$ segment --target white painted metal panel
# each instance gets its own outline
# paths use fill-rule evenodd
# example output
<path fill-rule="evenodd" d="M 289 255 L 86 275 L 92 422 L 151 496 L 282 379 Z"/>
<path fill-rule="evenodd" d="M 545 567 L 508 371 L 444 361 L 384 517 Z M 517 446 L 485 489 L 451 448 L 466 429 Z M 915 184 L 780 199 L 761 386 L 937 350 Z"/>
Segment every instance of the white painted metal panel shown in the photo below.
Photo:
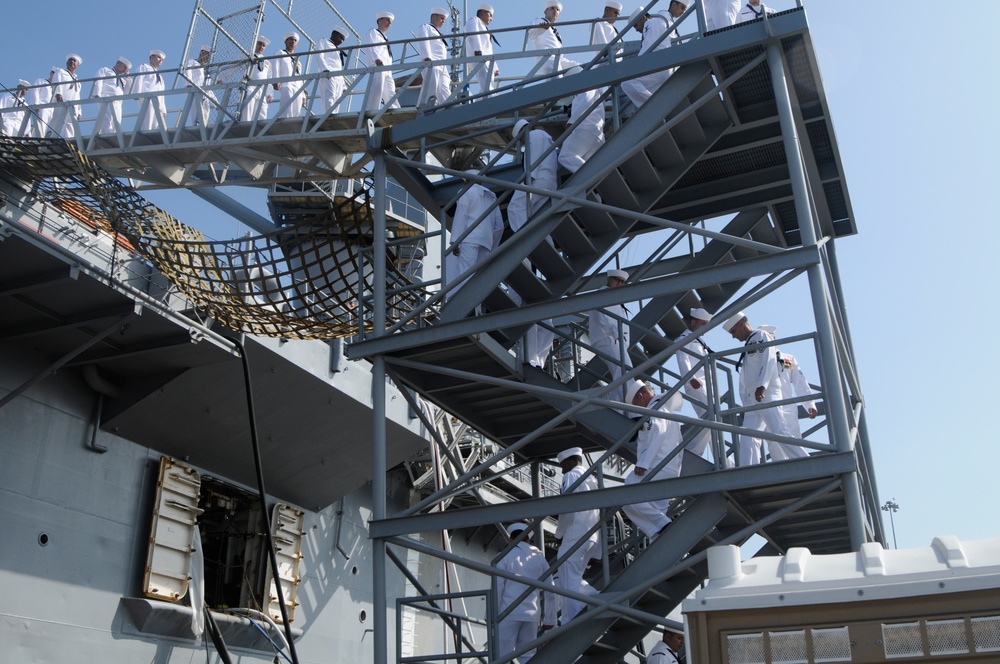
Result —
<path fill-rule="evenodd" d="M 194 535 L 198 516 L 203 511 L 198 508 L 200 492 L 200 476 L 194 469 L 169 457 L 162 457 L 160 463 L 156 497 L 145 569 L 143 591 L 146 596 L 175 602 L 187 593 L 190 577 Z"/>

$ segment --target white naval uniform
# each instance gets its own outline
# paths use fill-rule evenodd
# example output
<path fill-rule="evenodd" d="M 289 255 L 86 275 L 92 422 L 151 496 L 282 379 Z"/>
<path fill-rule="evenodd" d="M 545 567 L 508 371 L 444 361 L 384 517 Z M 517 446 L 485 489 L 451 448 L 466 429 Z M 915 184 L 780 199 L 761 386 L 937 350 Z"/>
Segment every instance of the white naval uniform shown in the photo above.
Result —
<path fill-rule="evenodd" d="M 597 103 L 603 89 L 591 89 L 574 95 L 571 106 L 570 124 L 574 126 L 564 141 L 559 154 L 559 163 L 574 174 L 604 143 L 605 139 L 604 134 L 605 112 L 603 101 Z M 588 109 L 596 103 L 596 107 L 588 113 Z"/>
<path fill-rule="evenodd" d="M 773 10 L 765 6 L 765 5 L 762 1 L 758 6 L 754 7 L 748 3 L 742 6 L 738 19 L 739 23 L 755 20 L 763 17 L 765 11 L 769 17 L 773 14 Z"/>
<path fill-rule="evenodd" d="M 638 55 L 640 57 L 651 50 L 658 51 L 671 47 L 671 35 L 662 36 L 670 31 L 673 20 L 664 11 L 650 14 L 643 27 L 642 42 Z M 671 68 L 621 82 L 621 88 L 637 108 L 641 107 L 666 81 L 672 74 L 675 69 Z M 653 48 L 652 44 L 662 37 L 662 40 Z"/>
<path fill-rule="evenodd" d="M 95 81 L 90 96 L 95 98 L 108 97 L 119 97 L 125 94 L 128 83 L 128 77 L 123 74 L 119 75 L 112 67 L 102 67 L 95 76 L 100 80 Z M 102 134 L 112 134 L 117 132 L 117 128 L 121 126 L 122 112 L 122 99 L 117 99 L 113 101 L 100 104 L 98 123 L 98 132 Z"/>
<path fill-rule="evenodd" d="M 598 529 L 560 566 L 556 583 L 562 589 L 588 595 L 598 593 L 583 577 L 592 549 L 598 545 L 600 529 Z M 580 540 L 600 520 L 599 509 L 559 514 L 555 537 L 561 540 L 557 555 L 560 558 Z M 561 624 L 566 624 L 583 609 L 584 603 L 563 596 Z M 567 489 L 583 475 L 585 468 L 578 464 L 562 477 L 561 493 L 567 493 Z M 572 493 L 597 490 L 597 483 L 592 473 Z"/>
<path fill-rule="evenodd" d="M 679 664 L 679 653 L 674 653 L 662 640 L 653 646 L 647 656 L 647 664 Z"/>
<path fill-rule="evenodd" d="M 25 115 L 27 108 L 26 102 L 17 93 L 17 89 L 12 93 L 5 93 L 0 96 L 0 109 L 10 109 L 19 108 L 22 110 L 9 111 L 2 114 L 2 125 L 0 125 L 3 135 L 11 137 L 25 135 L 29 127 L 24 125 Z"/>
<path fill-rule="evenodd" d="M 542 155 L 553 145 L 553 140 L 545 130 L 533 129 L 529 132 L 526 153 L 524 159 L 526 167 L 525 184 L 553 191 L 558 189 L 557 175 L 559 159 L 559 150 L 554 150 L 542 159 Z M 530 194 L 517 189 L 512 196 L 508 205 L 508 218 L 512 231 L 516 232 L 548 201 L 549 197 L 536 194 Z M 530 199 L 530 213 L 527 207 Z"/>
<path fill-rule="evenodd" d="M 211 107 L 211 100 L 214 99 L 211 92 L 204 94 L 193 88 L 194 97 L 188 117 L 194 124 L 207 125 Z M 185 63 L 185 73 L 191 82 L 188 87 L 204 88 L 212 83 L 211 78 L 207 73 L 207 68 L 196 59 L 188 59 Z"/>
<path fill-rule="evenodd" d="M 300 80 L 279 82 L 280 104 L 279 118 L 296 118 L 301 117 L 304 100 L 304 96 L 301 92 L 304 83 Z M 275 55 L 280 57 L 275 58 L 274 78 L 283 78 L 301 75 L 301 63 L 298 56 L 283 49 L 279 49 Z"/>
<path fill-rule="evenodd" d="M 252 85 L 248 82 L 243 106 L 240 117 L 241 121 L 248 122 L 254 120 L 263 121 L 268 119 L 268 86 L 264 83 Z M 249 81 L 264 81 L 270 78 L 270 70 L 271 64 L 269 60 L 265 60 L 255 56 L 249 66 Z"/>
<path fill-rule="evenodd" d="M 531 43 L 531 50 L 546 51 L 561 49 L 564 45 L 554 25 L 544 18 L 539 18 L 532 21 L 532 26 L 528 31 L 528 36 Z M 545 75 L 579 65 L 579 63 L 560 54 L 548 56 L 541 56 L 535 61 L 543 61 L 537 71 L 537 75 Z"/>
<path fill-rule="evenodd" d="M 498 71 L 493 60 L 489 58 L 493 53 L 493 43 L 487 27 L 478 16 L 474 16 L 465 23 L 464 30 L 467 34 L 465 44 L 465 57 L 485 57 L 485 62 L 471 64 L 469 71 L 475 69 L 481 93 L 489 92 L 496 89 L 498 85 L 497 77 Z M 482 56 L 475 56 L 476 51 L 480 52 Z"/>
<path fill-rule="evenodd" d="M 655 475 L 647 479 L 648 473 L 680 445 L 682 441 L 680 423 L 657 417 L 649 417 L 641 426 L 637 439 L 637 458 L 635 466 L 648 471 L 642 476 L 636 475 L 634 468 L 625 481 L 626 485 L 679 477 L 681 469 L 682 454 L 678 453 Z M 670 518 L 665 515 L 670 503 L 668 499 L 624 505 L 622 510 L 636 526 L 642 530 L 651 539 L 671 522 Z M 677 392 L 665 401 L 663 393 L 655 395 L 649 406 L 665 413 L 675 413 L 681 408 L 683 401 Z"/>
<path fill-rule="evenodd" d="M 140 109 L 148 102 L 141 124 L 141 131 L 150 131 L 158 129 L 161 121 L 166 127 L 166 105 L 163 95 L 158 95 L 150 99 L 146 98 L 140 99 Z M 165 88 L 165 83 L 161 74 L 149 64 L 141 63 L 133 82 L 132 93 L 162 92 Z M 161 117 L 157 121 L 157 115 Z"/>
<path fill-rule="evenodd" d="M 591 45 L 600 45 L 609 44 L 618 34 L 613 25 L 605 20 L 601 20 L 594 23 L 592 28 L 591 41 Z"/>
<path fill-rule="evenodd" d="M 392 75 L 392 71 L 384 69 L 370 72 L 370 88 L 365 107 L 365 111 L 376 111 L 391 100 L 396 95 L 396 87 Z M 386 36 L 377 28 L 373 28 L 367 34 L 366 40 L 369 45 L 364 48 L 362 52 L 365 65 L 370 68 L 377 68 L 376 60 L 380 60 L 385 67 L 393 64 L 392 54 Z M 393 100 L 387 108 L 400 108 L 399 100 Z"/>
<path fill-rule="evenodd" d="M 778 370 L 775 346 L 770 346 L 763 349 L 754 349 L 754 345 L 773 341 L 775 337 L 772 333 L 762 328 L 758 328 L 747 338 L 740 374 L 739 386 L 742 404 L 746 406 L 758 405 L 755 394 L 757 387 L 761 386 L 765 387 L 762 404 L 783 399 Z M 790 437 L 791 435 L 781 408 L 769 408 L 745 413 L 743 427 Z M 738 464 L 742 466 L 758 464 L 762 459 L 762 438 L 740 435 Z"/>
<path fill-rule="evenodd" d="M 542 592 L 536 589 L 500 622 L 498 630 L 499 642 L 498 655 L 502 656 L 515 650 L 537 638 L 539 624 L 543 621 Z M 536 580 L 540 578 L 548 569 L 549 565 L 541 551 L 526 541 L 521 541 L 496 565 L 498 569 Z M 503 612 L 527 589 L 528 585 L 497 576 L 497 592 L 499 611 Z M 546 592 L 544 598 L 544 624 L 551 626 L 556 624 L 556 595 Z M 520 656 L 520 661 L 526 662 L 533 656 L 535 651 L 531 649 Z M 553 586 L 552 576 L 546 581 Z"/>
<path fill-rule="evenodd" d="M 448 252 L 446 259 L 446 286 L 451 284 L 460 275 L 466 272 L 487 255 L 498 245 L 503 231 L 503 220 L 499 208 L 495 207 L 484 219 L 482 218 L 487 209 L 496 202 L 496 196 L 493 192 L 478 184 L 474 184 L 458 199 L 450 236 L 456 239 L 469 228 L 474 228 L 457 246 L 459 254 L 455 255 L 453 250 Z M 471 275 L 471 273 L 446 295 L 446 300 L 455 295 Z"/>
<path fill-rule="evenodd" d="M 814 393 L 799 366 L 794 356 L 780 351 L 779 372 L 779 377 L 783 398 L 803 397 Z M 772 461 L 806 457 L 810 454 L 807 449 L 798 446 L 769 441 L 768 446 Z M 798 410 L 800 404 L 788 404 L 780 407 L 784 415 L 791 437 L 802 438 Z M 816 408 L 816 402 L 811 400 L 801 404 L 807 411 Z"/>
<path fill-rule="evenodd" d="M 324 113 L 330 111 L 334 113 L 339 112 L 340 103 L 346 87 L 343 73 L 347 52 L 334 45 L 332 41 L 327 38 L 322 38 L 318 43 L 318 60 L 321 71 L 330 75 L 319 80 L 319 95 L 322 102 L 322 109 Z"/>
<path fill-rule="evenodd" d="M 39 78 L 34 81 L 34 86 L 27 92 L 26 101 L 31 107 L 48 104 L 52 102 L 53 87 L 48 79 Z M 44 137 L 48 130 L 52 120 L 53 108 L 36 109 L 32 114 L 30 121 L 29 135 L 33 137 Z"/>
<path fill-rule="evenodd" d="M 77 81 L 77 76 L 62 68 L 56 68 L 53 80 L 53 100 L 58 95 L 62 96 L 62 102 L 71 102 L 80 100 L 81 90 L 81 84 Z M 72 104 L 68 104 L 55 111 L 51 129 L 65 139 L 74 138 L 75 132 L 74 119 L 79 120 L 81 116 L 79 106 Z"/>
<path fill-rule="evenodd" d="M 434 100 L 433 105 L 445 102 L 451 96 L 451 81 L 448 66 L 438 65 L 424 67 L 422 71 L 422 85 L 417 105 L 422 107 Z M 418 28 L 415 34 L 418 39 L 414 44 L 422 60 L 436 62 L 448 59 L 448 48 L 446 40 L 437 28 L 429 23 L 425 23 Z"/>
<path fill-rule="evenodd" d="M 632 363 L 628 352 L 629 346 L 630 327 L 627 322 L 620 322 L 608 314 L 613 314 L 623 318 L 627 318 L 627 312 L 624 306 L 620 304 L 606 306 L 603 310 L 593 310 L 588 313 L 588 333 L 591 344 L 597 352 L 615 359 L 613 360 L 604 360 L 610 373 L 612 382 L 621 377 L 624 369 L 632 369 Z M 623 401 L 625 390 L 623 385 L 608 393 L 607 398 L 612 400 Z M 622 337 L 619 339 L 619 324 L 622 324 Z"/>
<path fill-rule="evenodd" d="M 707 406 L 708 402 L 707 385 L 704 366 L 701 366 L 683 386 L 684 393 L 693 400 L 692 406 L 698 418 L 704 419 L 708 411 Z M 690 371 L 706 356 L 709 350 L 700 338 L 686 343 L 681 350 L 676 353 L 679 375 L 683 377 Z M 711 429 L 703 428 L 696 435 L 686 448 L 702 457 L 711 440 Z M 687 329 L 678 336 L 677 342 L 692 335 L 692 331 Z M 697 390 L 689 383 L 693 379 L 699 381 L 701 385 Z"/>
<path fill-rule="evenodd" d="M 705 5 L 706 23 L 709 31 L 735 25 L 741 9 L 741 0 L 704 0 Z"/>

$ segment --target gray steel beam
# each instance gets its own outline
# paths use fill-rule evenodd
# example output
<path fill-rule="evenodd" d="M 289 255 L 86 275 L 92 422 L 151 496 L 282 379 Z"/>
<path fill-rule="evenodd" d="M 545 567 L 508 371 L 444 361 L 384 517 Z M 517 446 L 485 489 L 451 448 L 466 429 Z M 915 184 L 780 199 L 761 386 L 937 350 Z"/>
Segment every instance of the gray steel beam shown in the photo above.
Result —
<path fill-rule="evenodd" d="M 804 247 L 719 266 L 646 280 L 614 289 L 606 289 L 451 322 L 399 333 L 390 336 L 364 340 L 347 345 L 348 359 L 359 359 L 383 353 L 396 353 L 409 349 L 453 339 L 487 333 L 491 331 L 606 307 L 623 302 L 638 301 L 675 293 L 682 293 L 724 282 L 750 279 L 755 276 L 805 268 L 819 262 L 819 250 L 815 247 Z"/>
<path fill-rule="evenodd" d="M 726 491 L 735 491 L 763 486 L 840 476 L 854 471 L 857 467 L 852 453 L 833 453 L 812 456 L 808 458 L 726 470 L 665 480 L 626 485 L 594 491 L 527 500 L 484 507 L 475 507 L 456 510 L 374 520 L 370 524 L 370 536 L 374 538 L 392 537 L 412 533 L 479 526 L 501 522 L 543 517 L 563 513 L 594 509 L 615 509 L 623 505 L 662 499 Z"/>
<path fill-rule="evenodd" d="M 261 234 L 265 234 L 276 230 L 275 224 L 270 220 L 237 201 L 217 188 L 210 187 L 192 187 L 191 191 L 197 196 L 210 203 L 217 208 Z"/>

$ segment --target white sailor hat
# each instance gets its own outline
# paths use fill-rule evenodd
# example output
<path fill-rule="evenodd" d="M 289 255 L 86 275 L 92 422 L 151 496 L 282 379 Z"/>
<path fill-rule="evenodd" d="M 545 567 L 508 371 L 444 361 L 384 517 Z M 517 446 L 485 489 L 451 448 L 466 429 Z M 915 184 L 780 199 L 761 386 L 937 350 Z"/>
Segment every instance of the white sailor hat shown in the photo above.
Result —
<path fill-rule="evenodd" d="M 440 7 L 433 7 L 430 11 L 430 15 L 439 15 L 447 17 L 449 13 L 447 9 Z"/>
<path fill-rule="evenodd" d="M 624 403 L 632 404 L 635 397 L 642 388 L 648 386 L 644 381 L 633 381 L 629 386 L 626 392 Z"/>
<path fill-rule="evenodd" d="M 634 10 L 629 17 L 629 22 L 634 21 L 638 17 L 643 15 L 647 12 L 643 6 L 640 6 Z"/>
<path fill-rule="evenodd" d="M 563 7 L 562 3 L 558 0 L 546 0 L 544 5 L 545 9 L 552 8 L 556 8 L 562 11 Z"/>
<path fill-rule="evenodd" d="M 255 43 L 263 43 L 265 47 L 266 46 L 270 44 L 270 40 L 266 37 L 260 34 L 257 38 Z"/>
<path fill-rule="evenodd" d="M 154 49 L 152 50 L 151 50 L 149 54 L 152 58 L 152 56 L 157 56 L 161 58 L 161 59 L 165 59 L 165 54 L 162 50 Z"/>
<path fill-rule="evenodd" d="M 199 53 L 202 52 L 206 52 L 211 53 L 212 51 L 211 46 L 204 44 L 202 44 L 199 48 Z"/>
<path fill-rule="evenodd" d="M 723 329 L 727 332 L 731 332 L 732 329 L 742 320 L 747 317 L 742 311 L 738 311 L 738 312 L 725 321 L 722 325 Z"/>
<path fill-rule="evenodd" d="M 342 35 L 346 38 L 349 34 L 346 28 L 341 25 L 337 25 L 339 26 L 334 27 L 332 31 Z"/>
<path fill-rule="evenodd" d="M 712 316 L 708 311 L 702 308 L 692 308 L 690 312 L 690 317 L 693 318 L 708 322 L 711 321 Z"/>
<path fill-rule="evenodd" d="M 516 136 L 521 133 L 521 132 L 529 123 L 529 121 L 525 119 L 520 119 L 514 126 L 513 131 L 513 135 Z"/>
<path fill-rule="evenodd" d="M 83 64 L 83 60 L 81 56 L 75 53 L 70 53 L 66 56 L 66 60 L 72 59 L 76 60 L 79 66 Z"/>
<path fill-rule="evenodd" d="M 623 11 L 623 5 L 620 3 L 613 0 L 607 0 L 604 7 L 613 9 L 619 12 Z"/>
<path fill-rule="evenodd" d="M 623 270 L 617 269 L 608 270 L 606 274 L 607 278 L 616 278 L 628 281 L 629 276 L 628 272 Z"/>
<path fill-rule="evenodd" d="M 292 39 L 296 42 L 300 40 L 300 35 L 296 32 L 292 31 L 287 33 L 283 36 L 283 41 L 288 41 L 286 40 Z"/>
<path fill-rule="evenodd" d="M 578 457 L 583 458 L 583 450 L 579 447 L 572 447 L 574 448 L 569 448 L 559 453 L 556 458 L 558 463 L 562 463 L 566 459 L 572 457 Z"/>
<path fill-rule="evenodd" d="M 488 11 L 491 15 L 495 13 L 493 6 L 486 4 L 481 4 L 477 7 L 477 11 Z"/>
<path fill-rule="evenodd" d="M 31 83 L 23 79 L 19 79 L 17 87 L 20 88 L 27 88 L 31 87 Z"/>
<path fill-rule="evenodd" d="M 393 21 L 395 17 L 393 13 L 384 11 L 382 12 L 376 12 L 376 20 L 385 18 Z"/>
<path fill-rule="evenodd" d="M 506 530 L 508 536 L 513 536 L 513 532 L 525 530 L 528 530 L 528 526 L 522 522 L 517 522 L 507 525 Z"/>
<path fill-rule="evenodd" d="M 122 56 L 118 58 L 116 62 L 119 62 L 123 64 L 128 68 L 132 68 L 132 64 L 126 57 Z"/>

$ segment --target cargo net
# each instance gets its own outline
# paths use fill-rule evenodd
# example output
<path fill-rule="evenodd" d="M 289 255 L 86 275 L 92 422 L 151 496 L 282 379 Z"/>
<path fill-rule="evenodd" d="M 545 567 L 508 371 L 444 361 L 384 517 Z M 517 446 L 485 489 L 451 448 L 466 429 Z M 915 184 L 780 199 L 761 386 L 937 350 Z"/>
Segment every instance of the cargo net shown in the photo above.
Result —
<path fill-rule="evenodd" d="M 61 140 L 9 138 L 0 137 L 0 168 L 16 179 L 34 184 L 40 196 L 91 227 L 100 228 L 119 237 L 116 246 L 133 249 L 164 275 L 202 312 L 232 330 L 261 336 L 308 339 L 323 339 L 356 336 L 361 326 L 372 332 L 371 306 L 357 300 L 373 291 L 371 262 L 360 259 L 363 251 L 370 255 L 372 214 L 363 192 L 350 198 L 337 197 L 330 211 L 301 224 L 267 234 L 217 242 L 170 216 Z M 425 292 L 413 286 L 390 253 L 387 257 L 387 292 L 398 294 L 387 299 L 386 315 L 389 326 L 427 297 Z"/>

